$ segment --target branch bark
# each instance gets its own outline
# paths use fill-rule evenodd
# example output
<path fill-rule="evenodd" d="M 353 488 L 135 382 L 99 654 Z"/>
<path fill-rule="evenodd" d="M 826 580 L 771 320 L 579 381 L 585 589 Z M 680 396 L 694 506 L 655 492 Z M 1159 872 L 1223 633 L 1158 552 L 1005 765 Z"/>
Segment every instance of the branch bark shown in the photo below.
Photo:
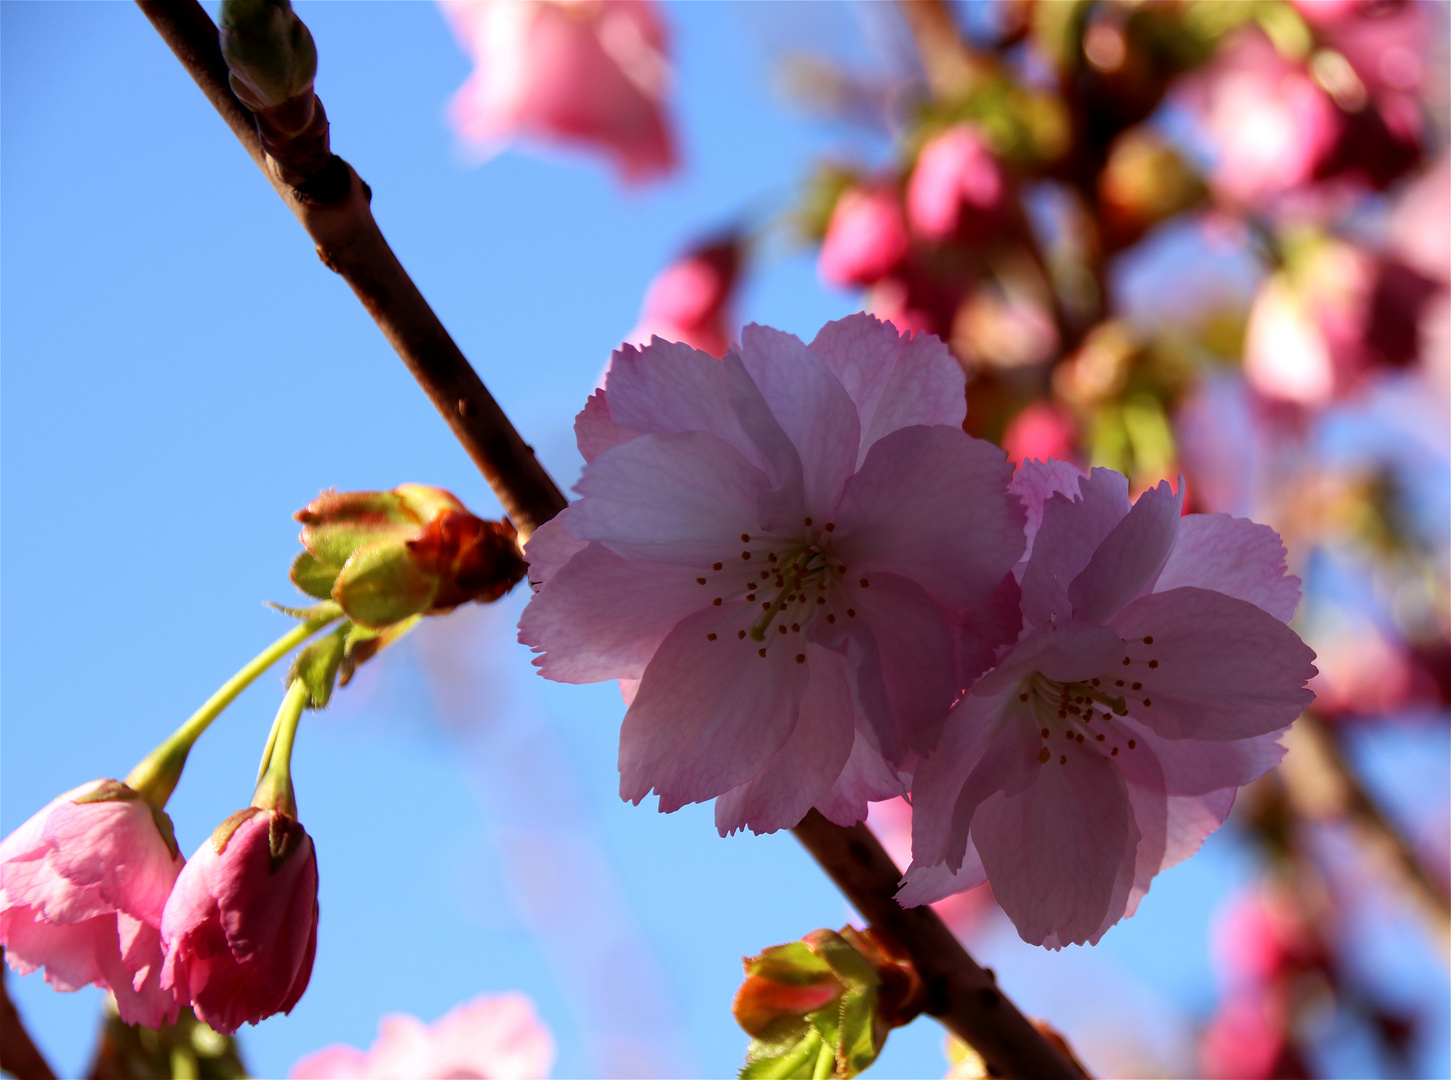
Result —
<path fill-rule="evenodd" d="M 136 0 L 142 10 L 315 243 L 319 258 L 347 282 L 493 489 L 524 539 L 567 504 L 565 498 L 511 424 L 398 260 L 371 215 L 369 189 L 346 163 L 333 156 L 324 170 L 346 169 L 347 192 L 339 201 L 324 203 L 282 181 L 277 164 L 265 154 L 252 115 L 232 93 L 215 26 L 196 0 Z"/>
<path fill-rule="evenodd" d="M 564 508 L 566 500 L 516 432 L 392 253 L 368 210 L 368 191 L 349 166 L 350 188 L 342 201 L 325 205 L 281 181 L 275 164 L 264 153 L 249 111 L 232 95 L 214 24 L 194 0 L 137 0 L 138 4 L 317 245 L 320 258 L 347 281 L 488 480 L 524 536 Z M 931 991 L 928 1011 L 982 1054 L 991 1075 L 1079 1079 L 1084 1076 L 997 990 L 991 973 L 976 964 L 930 908 L 902 909 L 893 898 L 901 874 L 864 824 L 843 830 L 813 811 L 794 832 L 866 919 L 888 930 L 907 950 Z"/>
<path fill-rule="evenodd" d="M 55 1080 L 55 1074 L 33 1041 L 9 996 L 6 984 L 8 973 L 3 961 L 3 948 L 0 948 L 0 1069 L 19 1080 Z"/>

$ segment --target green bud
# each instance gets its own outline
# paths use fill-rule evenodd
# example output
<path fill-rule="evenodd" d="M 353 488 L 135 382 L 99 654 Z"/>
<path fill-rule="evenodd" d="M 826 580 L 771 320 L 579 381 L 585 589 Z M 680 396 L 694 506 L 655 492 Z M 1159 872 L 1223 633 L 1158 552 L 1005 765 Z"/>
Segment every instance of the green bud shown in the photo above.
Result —
<path fill-rule="evenodd" d="M 309 31 L 293 12 L 289 0 L 223 0 L 219 30 L 221 49 L 229 69 L 232 89 L 243 104 L 253 111 L 275 108 L 310 91 L 317 69 L 317 52 Z"/>

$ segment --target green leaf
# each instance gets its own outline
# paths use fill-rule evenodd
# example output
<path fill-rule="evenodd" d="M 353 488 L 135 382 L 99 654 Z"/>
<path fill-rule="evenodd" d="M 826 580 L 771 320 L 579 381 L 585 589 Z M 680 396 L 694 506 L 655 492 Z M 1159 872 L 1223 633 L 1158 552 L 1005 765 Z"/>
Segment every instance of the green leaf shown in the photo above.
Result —
<path fill-rule="evenodd" d="M 299 590 L 319 600 L 327 600 L 331 598 L 333 584 L 340 570 L 340 566 L 325 564 L 308 552 L 304 551 L 297 556 L 292 565 L 289 575 L 291 581 Z"/>
<path fill-rule="evenodd" d="M 738 1074 L 741 1080 L 775 1080 L 779 1078 L 798 1078 L 809 1080 L 817 1074 L 817 1061 L 824 1050 L 830 1057 L 830 1048 L 816 1029 L 809 1025 L 803 1025 L 803 1030 L 795 1036 L 776 1040 L 752 1040 L 747 1053 L 747 1061 Z"/>
<path fill-rule="evenodd" d="M 329 701 L 344 657 L 350 623 L 344 622 L 340 627 L 309 645 L 300 652 L 294 662 L 288 681 L 299 678 L 308 689 L 310 701 L 309 706 L 314 709 L 324 709 Z"/>
<path fill-rule="evenodd" d="M 318 604 L 303 608 L 291 607 L 278 604 L 274 602 L 267 602 L 267 606 L 287 616 L 303 622 L 335 618 L 343 613 L 341 607 L 335 602 L 329 600 Z"/>
<path fill-rule="evenodd" d="M 423 573 L 412 560 L 406 547 L 392 539 L 382 539 L 361 547 L 346 561 L 334 585 L 334 597 L 351 619 L 365 626 L 380 629 L 427 611 L 438 588 L 438 577 Z"/>

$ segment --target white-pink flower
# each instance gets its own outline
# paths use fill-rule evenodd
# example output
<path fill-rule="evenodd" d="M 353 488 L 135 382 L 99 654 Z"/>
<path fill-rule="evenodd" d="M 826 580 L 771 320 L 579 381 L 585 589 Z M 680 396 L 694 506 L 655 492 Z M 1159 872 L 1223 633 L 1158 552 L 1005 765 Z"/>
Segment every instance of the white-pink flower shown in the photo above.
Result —
<path fill-rule="evenodd" d="M 531 1001 L 519 992 L 496 995 L 481 995 L 458 1006 L 430 1026 L 407 1014 L 386 1015 L 379 1021 L 379 1035 L 367 1053 L 345 1045 L 330 1046 L 299 1061 L 290 1074 L 293 1080 L 430 1080 L 441 1077 L 498 1080 L 537 1080 L 548 1075 L 554 1056 L 554 1042 L 547 1028 L 540 1022 Z"/>
<path fill-rule="evenodd" d="M 663 811 L 715 797 L 718 828 L 766 831 L 795 825 L 811 807 L 845 824 L 864 817 L 867 802 L 904 792 L 904 771 L 933 745 L 951 703 L 1016 629 L 1017 607 L 1002 601 L 1023 542 L 1021 507 L 1005 491 L 1011 472 L 1000 449 L 964 434 L 963 374 L 940 340 L 902 335 L 868 315 L 828 323 L 809 346 L 783 332 L 752 325 L 723 360 L 658 339 L 640 352 L 628 346 L 615 353 L 604 390 L 595 393 L 575 423 L 586 468 L 576 489 L 582 498 L 533 535 L 526 552 L 538 591 L 520 621 L 520 640 L 545 654 L 535 661 L 544 676 L 561 681 L 641 680 L 622 726 L 620 760 L 622 797 L 637 802 L 655 789 Z"/>
<path fill-rule="evenodd" d="M 165 903 L 183 864 L 164 814 L 125 785 L 113 780 L 97 780 L 58 797 L 0 843 L 0 941 L 10 966 L 24 975 L 44 965 L 47 981 L 58 990 L 72 991 L 91 983 L 113 992 L 123 1021 L 155 1028 L 176 1019 L 181 1003 L 174 992 L 160 986 L 163 955 L 160 928 Z"/>
<path fill-rule="evenodd" d="M 1182 497 L 1163 482 L 1130 505 L 1126 477 L 1101 468 L 1086 476 L 1070 464 L 1026 462 L 1012 485 L 1027 505 L 1029 553 L 1018 568 L 1024 624 L 1021 637 L 954 709 L 935 752 L 917 767 L 914 782 L 914 861 L 898 899 L 916 905 L 985 881 L 1026 942 L 1054 947 L 1099 939 L 1109 926 L 1133 912 L 1155 874 L 1191 855 L 1227 815 L 1237 789 L 1270 769 L 1284 753 L 1276 739 L 1310 702 L 1313 654 L 1286 625 L 1298 601 L 1299 580 L 1285 573 L 1284 549 L 1272 529 L 1220 514 L 1181 516 Z"/>
<path fill-rule="evenodd" d="M 468 142 L 490 149 L 517 136 L 555 144 L 580 144 L 611 156 L 627 182 L 643 182 L 671 173 L 677 165 L 674 141 L 664 101 L 670 75 L 664 29 L 654 4 L 646 0 L 441 0 L 441 7 L 460 42 L 473 58 L 477 68 L 450 103 L 450 118 L 457 133 Z"/>

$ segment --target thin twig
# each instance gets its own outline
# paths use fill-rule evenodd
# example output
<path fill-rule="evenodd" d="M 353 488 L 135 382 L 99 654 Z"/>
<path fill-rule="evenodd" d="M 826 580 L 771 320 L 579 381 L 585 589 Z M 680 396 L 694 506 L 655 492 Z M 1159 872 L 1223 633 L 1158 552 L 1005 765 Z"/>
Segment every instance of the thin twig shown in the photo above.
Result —
<path fill-rule="evenodd" d="M 1289 752 L 1279 768 L 1290 804 L 1298 816 L 1313 821 L 1344 821 L 1361 847 L 1375 860 L 1418 911 L 1444 952 L 1451 939 L 1451 907 L 1444 886 L 1430 875 L 1408 840 L 1375 803 L 1342 753 L 1336 737 L 1325 722 L 1314 713 L 1302 714 L 1284 740 Z"/>
<path fill-rule="evenodd" d="M 316 244 L 320 259 L 347 282 L 490 484 L 524 539 L 567 504 L 563 495 L 518 434 L 394 255 L 370 213 L 368 188 L 345 162 L 350 184 L 342 200 L 324 205 L 283 182 L 264 152 L 251 114 L 232 93 L 215 26 L 196 0 L 136 0 L 142 10 Z"/>
<path fill-rule="evenodd" d="M 565 500 L 444 330 L 387 245 L 368 211 L 366 189 L 353 173 L 352 188 L 344 202 L 321 207 L 280 182 L 265 158 L 249 114 L 231 93 L 214 25 L 194 0 L 136 0 L 144 12 L 316 242 L 324 262 L 344 276 L 476 462 L 524 534 L 562 510 Z M 866 827 L 840 828 L 814 812 L 794 831 L 866 919 L 889 930 L 908 952 L 932 991 L 930 1012 L 980 1052 L 995 1076 L 1082 1078 L 1081 1075 L 996 988 L 990 973 L 976 965 L 929 907 L 904 910 L 893 899 L 901 874 Z"/>
<path fill-rule="evenodd" d="M 923 67 L 929 88 L 935 97 L 949 100 L 961 96 L 971 83 L 975 69 L 974 59 L 959 31 L 950 9 L 944 0 L 900 0 L 899 7 Z"/>
<path fill-rule="evenodd" d="M 927 1011 L 980 1053 L 991 1076 L 1082 1079 L 1084 1074 L 1072 1066 L 996 986 L 994 973 L 978 965 L 930 907 L 903 908 L 892 898 L 902 874 L 875 836 L 863 823 L 843 829 L 814 810 L 792 831 L 871 926 L 884 929 L 906 948 L 927 988 Z"/>
<path fill-rule="evenodd" d="M 55 1074 L 31 1037 L 9 996 L 6 980 L 8 976 L 3 960 L 3 948 L 0 948 L 0 1069 L 19 1080 L 55 1080 Z"/>

